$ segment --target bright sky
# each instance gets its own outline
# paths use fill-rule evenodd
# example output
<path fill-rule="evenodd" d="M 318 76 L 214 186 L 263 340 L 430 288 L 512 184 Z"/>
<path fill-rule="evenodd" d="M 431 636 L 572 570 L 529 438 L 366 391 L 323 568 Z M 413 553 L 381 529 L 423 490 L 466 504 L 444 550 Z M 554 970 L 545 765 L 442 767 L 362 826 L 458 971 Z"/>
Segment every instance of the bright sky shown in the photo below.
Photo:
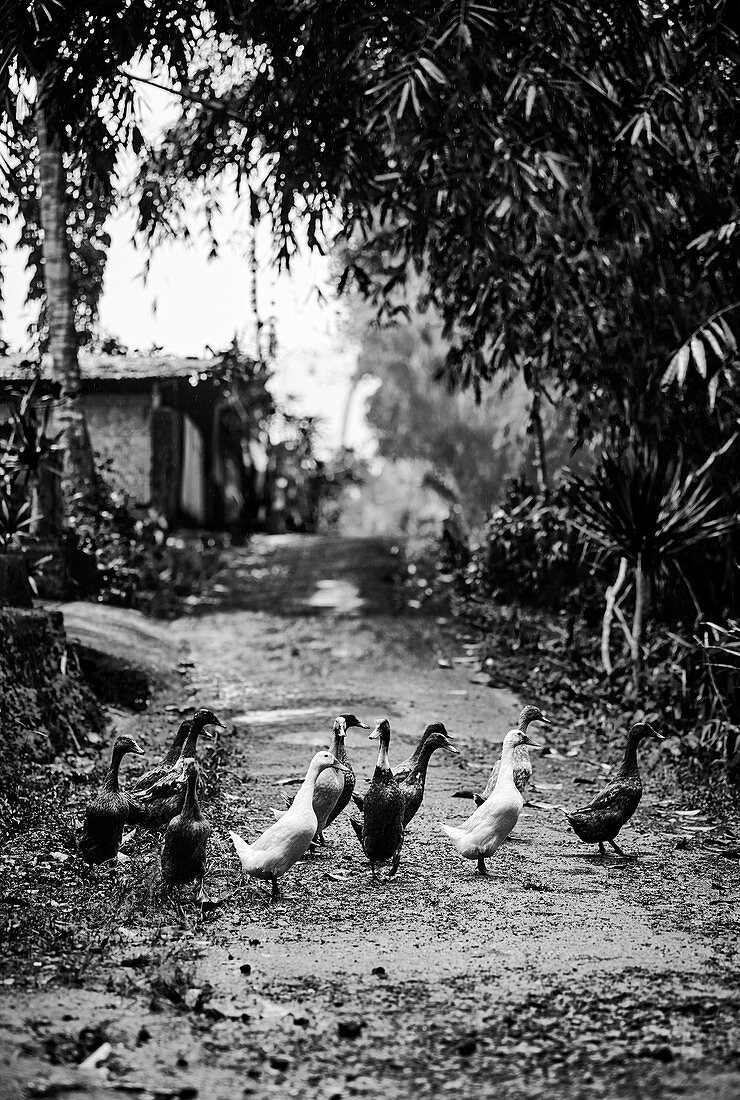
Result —
<path fill-rule="evenodd" d="M 167 353 L 197 356 L 227 346 L 236 334 L 249 340 L 253 331 L 249 294 L 247 211 L 228 193 L 215 229 L 221 245 L 219 258 L 209 261 L 207 241 L 166 244 L 155 252 L 146 284 L 141 277 L 145 258 L 133 245 L 133 213 L 122 208 L 110 220 L 111 245 L 100 309 L 100 329 L 131 348 L 145 349 L 156 343 Z M 290 275 L 277 275 L 269 265 L 269 241 L 258 238 L 260 315 L 265 321 L 274 306 L 278 344 L 274 391 L 277 397 L 295 396 L 294 409 L 321 417 L 325 422 L 323 444 L 331 449 L 340 442 L 345 406 L 359 349 L 347 334 L 345 304 L 333 295 L 328 260 L 317 255 L 304 255 L 295 262 Z M 4 304 L 5 321 L 0 324 L 0 334 L 14 349 L 28 347 L 26 330 L 33 313 L 24 304 L 27 287 L 24 254 L 16 249 L 19 227 L 13 224 L 2 234 L 10 247 L 0 258 L 5 273 Z M 171 115 L 170 97 L 149 88 L 142 100 L 149 133 L 153 137 Z M 365 450 L 371 440 L 363 415 L 362 386 L 351 406 L 348 442 Z M 320 302 L 317 287 L 329 300 Z"/>

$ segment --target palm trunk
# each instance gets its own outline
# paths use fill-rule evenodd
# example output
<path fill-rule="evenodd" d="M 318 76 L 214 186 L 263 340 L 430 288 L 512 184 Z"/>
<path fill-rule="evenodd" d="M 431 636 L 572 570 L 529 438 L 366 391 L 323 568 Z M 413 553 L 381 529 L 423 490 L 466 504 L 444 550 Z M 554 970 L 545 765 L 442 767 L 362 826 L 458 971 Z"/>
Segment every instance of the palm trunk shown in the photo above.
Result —
<path fill-rule="evenodd" d="M 80 398 L 81 383 L 74 318 L 72 275 L 67 232 L 66 178 L 59 139 L 50 129 L 43 100 L 43 85 L 41 85 L 35 115 L 39 156 L 39 203 L 49 336 L 48 349 L 52 364 L 54 380 L 60 384 L 61 400 L 56 413 L 57 425 L 62 434 L 62 500 L 65 514 L 73 497 L 80 496 L 84 501 L 91 502 L 94 496 L 94 460 L 83 407 Z M 53 526 L 58 527 L 62 516 L 57 516 Z"/>
<path fill-rule="evenodd" d="M 611 677 L 613 670 L 610 653 L 610 646 L 611 630 L 617 597 L 623 586 L 627 576 L 628 563 L 626 558 L 621 557 L 618 574 L 613 584 L 606 589 L 606 603 L 602 626 L 601 650 L 602 664 L 607 676 Z"/>

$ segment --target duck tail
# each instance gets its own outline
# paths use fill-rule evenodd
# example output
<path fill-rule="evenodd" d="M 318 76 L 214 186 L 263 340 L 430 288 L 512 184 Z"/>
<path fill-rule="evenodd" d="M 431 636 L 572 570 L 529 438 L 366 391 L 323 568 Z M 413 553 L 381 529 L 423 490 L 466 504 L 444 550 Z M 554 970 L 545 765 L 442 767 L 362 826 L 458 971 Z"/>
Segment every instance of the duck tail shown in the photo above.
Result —
<path fill-rule="evenodd" d="M 478 800 L 476 794 L 471 790 L 460 790 L 453 793 L 451 797 L 458 799 L 468 799 L 474 801 Z"/>
<path fill-rule="evenodd" d="M 442 822 L 438 822 L 440 830 L 446 834 L 456 847 L 464 835 L 465 835 L 463 831 L 454 827 L 449 826 Z"/>
<path fill-rule="evenodd" d="M 240 837 L 239 835 L 232 831 L 229 834 L 233 843 L 237 854 L 244 870 L 248 872 L 252 864 L 251 850 L 251 846 Z"/>
<path fill-rule="evenodd" d="M 269 807 L 270 811 L 273 815 L 276 820 L 280 820 L 286 811 L 286 808 L 280 809 L 273 807 Z"/>
<path fill-rule="evenodd" d="M 353 818 L 349 816 L 349 820 L 352 827 L 364 852 L 363 837 L 362 839 L 363 829 L 362 824 L 357 821 Z"/>

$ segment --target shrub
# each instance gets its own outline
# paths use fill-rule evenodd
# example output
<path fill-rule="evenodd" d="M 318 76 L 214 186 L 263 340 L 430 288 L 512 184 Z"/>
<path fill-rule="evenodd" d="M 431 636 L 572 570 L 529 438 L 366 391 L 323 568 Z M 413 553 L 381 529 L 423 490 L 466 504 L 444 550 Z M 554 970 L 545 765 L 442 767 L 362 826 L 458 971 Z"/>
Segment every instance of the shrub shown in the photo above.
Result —
<path fill-rule="evenodd" d="M 579 535 L 568 523 L 568 504 L 564 492 L 559 489 L 549 496 L 538 493 L 524 482 L 514 481 L 504 503 L 493 511 L 486 522 L 483 543 L 474 553 L 466 572 L 467 587 L 484 596 L 499 596 L 508 601 L 517 600 L 527 605 L 556 611 L 581 609 L 590 618 L 599 606 L 601 590 L 596 578 L 599 565 L 597 554 L 588 553 Z"/>

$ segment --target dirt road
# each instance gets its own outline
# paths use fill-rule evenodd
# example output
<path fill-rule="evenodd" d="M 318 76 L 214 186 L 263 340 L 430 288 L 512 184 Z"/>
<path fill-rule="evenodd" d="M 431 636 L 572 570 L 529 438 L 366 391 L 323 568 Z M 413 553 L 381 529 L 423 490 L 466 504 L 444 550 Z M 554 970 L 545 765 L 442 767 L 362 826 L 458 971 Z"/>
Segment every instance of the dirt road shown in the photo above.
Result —
<path fill-rule="evenodd" d="M 157 694 L 146 716 L 116 715 L 118 728 L 135 728 L 155 756 L 179 719 L 167 704 L 211 705 L 230 726 L 210 764 L 221 782 L 211 813 L 216 827 L 210 890 L 225 903 L 200 921 L 194 906 L 160 908 L 140 887 L 156 864 L 153 847 L 136 850 L 119 884 L 122 908 L 73 973 L 12 959 L 0 1013 L 5 1095 L 99 1095 L 234 1097 L 420 1097 L 461 1094 L 518 1098 L 737 1097 L 740 1093 L 740 985 L 736 966 L 738 866 L 675 834 L 676 811 L 686 808 L 657 749 L 644 758 L 646 794 L 633 826 L 622 833 L 624 847 L 641 855 L 634 864 L 590 858 L 551 805 L 583 801 L 604 777 L 598 745 L 572 746 L 569 731 L 554 724 L 546 742 L 556 753 L 534 757 L 535 792 L 512 841 L 491 861 L 491 878 L 481 879 L 451 848 L 436 823 L 464 819 L 470 805 L 450 797 L 459 786 L 480 787 L 522 700 L 483 684 L 473 665 L 456 660 L 464 652 L 456 623 L 400 611 L 398 558 L 385 542 L 289 537 L 259 540 L 233 554 L 206 603 L 162 631 L 167 649 L 193 665 Z M 287 879 L 285 901 L 270 909 L 254 888 L 242 886 L 227 829 L 252 838 L 272 819 L 270 813 L 316 748 L 328 742 L 333 716 L 351 709 L 369 723 L 388 715 L 394 730 L 390 761 L 404 759 L 427 721 L 444 720 L 463 755 L 433 757 L 424 805 L 410 828 L 398 879 L 375 885 L 346 819 L 329 831 L 329 848 L 298 865 Z M 347 741 L 361 788 L 374 767 L 375 745 L 357 730 Z M 104 1040 L 113 1048 L 98 1070 L 70 1068 Z M 107 886 L 97 880 L 85 887 L 86 906 Z"/>

